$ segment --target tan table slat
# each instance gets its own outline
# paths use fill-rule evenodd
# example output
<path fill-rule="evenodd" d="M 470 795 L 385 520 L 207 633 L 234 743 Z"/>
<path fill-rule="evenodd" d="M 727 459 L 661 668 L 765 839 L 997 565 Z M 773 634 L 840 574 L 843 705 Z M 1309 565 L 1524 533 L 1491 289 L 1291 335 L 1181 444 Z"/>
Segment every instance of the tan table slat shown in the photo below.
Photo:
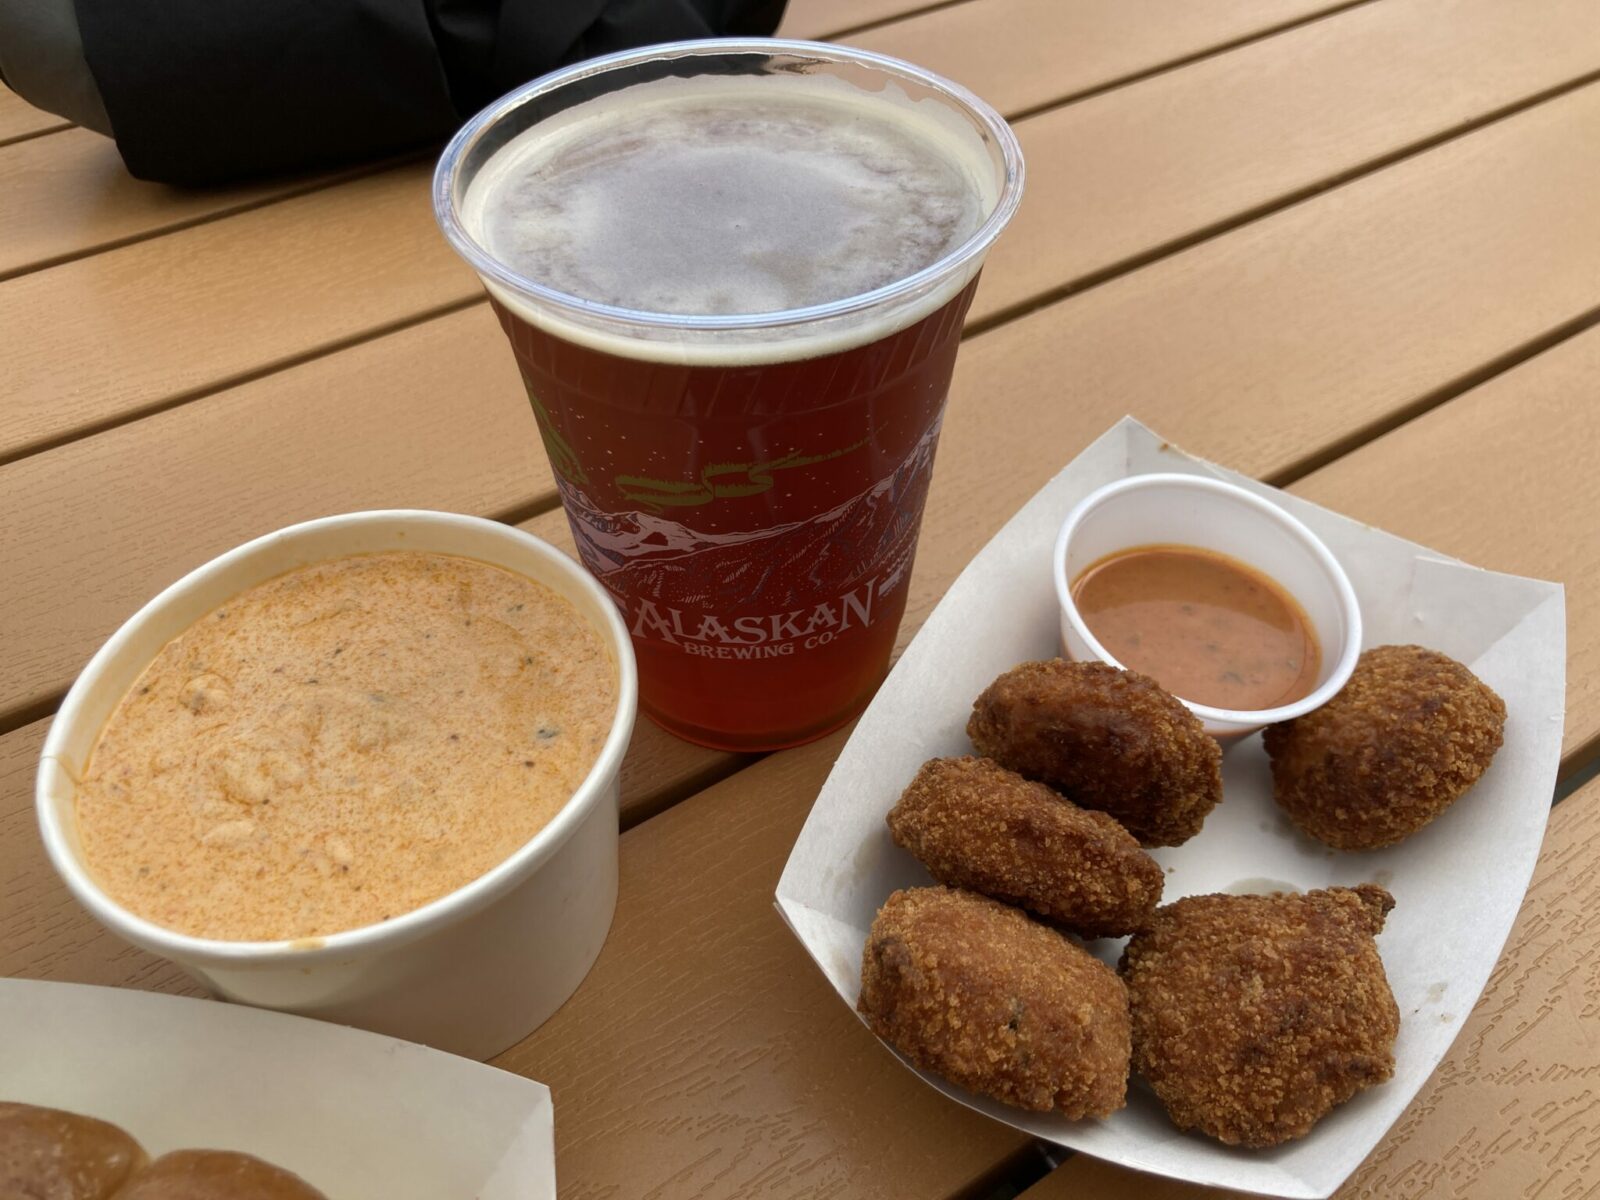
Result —
<path fill-rule="evenodd" d="M 790 0 L 775 36 L 816 40 L 834 37 L 842 31 L 912 16 L 935 4 L 940 0 Z"/>
<path fill-rule="evenodd" d="M 1588 0 L 1554 0 L 1531 9 L 1494 0 L 1383 0 L 1022 122 L 1017 127 L 1028 165 L 1028 192 L 1016 219 L 993 251 L 971 317 L 980 320 L 1118 268 L 1264 207 L 1273 206 L 1600 68 L 1600 7 Z"/>
<path fill-rule="evenodd" d="M 4 85 L 0 85 L 0 143 L 51 131 L 69 128 L 71 123 L 56 115 L 34 107 Z"/>
<path fill-rule="evenodd" d="M 49 138 L 32 138 L 0 148 L 0 278 L 324 186 L 373 167 L 355 167 L 332 174 L 283 178 L 260 184 L 227 188 L 181 189 L 135 179 L 128 174 L 112 140 L 83 128 L 68 128 Z"/>
<path fill-rule="evenodd" d="M 1350 5 L 1351 0 L 1213 0 L 1205 4 L 1176 4 L 1161 0 L 984 0 L 933 10 L 920 17 L 844 37 L 849 44 L 903 58 L 971 88 L 1000 111 L 1008 115 L 1031 110 L 1145 72 L 1161 64 L 1185 59 Z"/>
<path fill-rule="evenodd" d="M 1592 199 L 1600 183 L 1600 156 L 1572 154 L 1572 147 L 1600 137 L 1600 85 L 1591 85 L 969 340 L 957 364 L 955 394 L 933 487 L 935 500 L 973 514 L 965 548 L 975 550 L 997 524 L 988 496 L 1014 474 L 1039 482 L 1121 413 L 1141 415 L 1193 451 L 1273 476 L 1297 469 L 1306 458 L 1295 446 L 1326 445 L 1423 403 L 1451 384 L 1465 385 L 1487 364 L 1535 346 L 1546 334 L 1596 311 L 1600 237 Z M 951 466 L 951 456 L 977 454 L 971 465 Z"/>
<path fill-rule="evenodd" d="M 478 513 L 504 513 L 553 493 L 548 464 L 511 355 L 489 308 L 476 307 L 0 468 L 1 551 L 6 581 L 0 649 L 0 716 L 34 708 L 59 693 L 99 642 L 151 595 L 193 567 L 239 543 L 298 520 L 367 507 L 428 507 Z"/>
<path fill-rule="evenodd" d="M 430 164 L 417 164 L 57 266 L 0 283 L 0 306 L 8 331 L 8 372 L 0 378 L 0 461 L 199 392 L 214 389 L 476 297 L 481 293 L 470 271 L 454 257 L 433 225 L 427 191 Z M 1182 11 L 1170 24 L 1207 45 L 1227 38 L 1245 24 L 1271 24 L 1285 9 L 1309 10 L 1312 0 L 1229 0 Z M 1103 54 L 1112 54 L 1118 71 L 1132 63 L 1132 48 L 1150 29 L 1165 30 L 1169 22 L 1138 20 L 1117 39 L 1074 43 L 1073 70 L 1095 70 Z M 1025 74 L 1041 97 L 1058 96 L 1054 63 L 1024 72 L 986 59 L 961 74 L 980 91 L 989 93 Z M 893 50 L 922 36 L 921 28 L 975 4 L 935 11 L 873 31 L 874 44 Z M 996 26 L 1000 41 L 1017 49 L 1038 44 L 1028 26 L 1013 22 Z M 1164 32 L 1134 65 L 1152 68 L 1176 51 Z M 1114 27 L 1118 0 L 1093 0 L 1100 24 Z"/>
<path fill-rule="evenodd" d="M 1501 960 L 1445 1060 L 1363 1166 L 1336 1195 L 1339 1200 L 1398 1200 L 1424 1197 L 1457 1200 L 1509 1200 L 1593 1195 L 1600 1121 L 1593 1084 L 1599 1058 L 1594 1028 L 1600 1001 L 1600 781 L 1584 787 L 1555 808 L 1529 893 Z M 1205 1188 L 1133 1172 L 1076 1155 L 1023 1195 L 1030 1200 L 1245 1200 L 1242 1193 Z"/>
<path fill-rule="evenodd" d="M 1297 494 L 1486 568 L 1560 581 L 1565 584 L 1568 646 L 1566 723 L 1563 756 L 1566 771 L 1575 769 L 1600 751 L 1600 537 L 1600 479 L 1593 454 L 1600 445 L 1600 402 L 1596 398 L 1600 367 L 1600 326 L 1580 334 L 1303 479 L 1292 488 Z"/>
<path fill-rule="evenodd" d="M 1270 477 L 1316 457 L 1593 305 L 1591 282 L 1600 267 L 1600 233 L 1586 207 L 1600 176 L 1600 162 L 1565 152 L 1569 131 L 1600 128 L 1600 90 L 1591 86 L 974 339 L 959 361 L 924 545 L 949 542 L 948 572 L 911 599 L 911 629 L 957 568 L 1042 480 L 1122 412 L 1135 412 L 1192 448 Z M 167 478 L 165 544 L 178 548 L 161 562 L 122 549 L 141 508 L 108 489 L 91 507 L 46 480 L 64 449 L 0 470 L 0 497 L 34 514 L 7 538 L 32 549 L 9 556 L 33 572 L 17 601 L 16 634 L 0 639 L 0 676 L 13 688 L 0 713 L 60 690 L 98 642 L 159 583 L 202 561 L 212 547 L 187 549 L 177 523 L 206 504 L 211 482 L 192 490 Z M 480 321 L 459 389 L 441 395 L 505 394 L 512 410 L 509 358 Z M 233 529 L 261 530 L 305 514 L 267 476 L 258 476 Z M 297 387 L 344 376 L 339 357 L 254 386 L 274 404 L 288 404 Z M 89 570 L 129 579 L 126 586 L 103 584 L 69 611 L 86 614 L 70 639 L 48 631 L 63 596 L 75 595 Z M 405 478 L 379 482 L 383 460 L 364 454 L 373 487 L 315 493 L 350 508 L 379 495 L 407 495 Z M 207 421 L 216 397 L 167 416 L 168 453 L 187 455 L 188 421 Z M 306 469 L 285 468 L 292 482 L 330 470 L 323 452 L 294 444 L 263 460 L 282 463 L 304 453 Z M 101 436 L 143 445 L 137 425 Z M 340 387 L 354 420 L 368 407 Z M 370 436 L 389 439 L 406 436 L 393 427 Z M 61 499 L 28 504 L 33 491 Z M 117 537 L 82 532 L 105 524 Z M 542 463 L 529 485 L 545 487 Z M 381 362 L 388 338 L 369 351 Z M 426 397 L 405 400 L 427 412 Z M 61 553 L 81 543 L 89 554 Z"/>
<path fill-rule="evenodd" d="M 0 388 L 0 456 L 196 391 L 208 389 L 473 298 L 479 287 L 470 270 L 451 253 L 435 226 L 426 198 L 430 165 L 419 163 L 0 283 L 0 311 L 7 313 L 8 363 Z"/>

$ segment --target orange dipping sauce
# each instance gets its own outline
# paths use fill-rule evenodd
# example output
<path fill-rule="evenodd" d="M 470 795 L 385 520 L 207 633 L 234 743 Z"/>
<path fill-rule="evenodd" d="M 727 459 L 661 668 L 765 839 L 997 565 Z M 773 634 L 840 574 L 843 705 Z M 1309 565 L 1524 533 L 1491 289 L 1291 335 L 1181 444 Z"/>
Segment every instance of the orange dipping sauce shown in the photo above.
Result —
<path fill-rule="evenodd" d="M 1235 710 L 1263 710 L 1291 703 L 1314 691 L 1322 659 L 1315 632 L 1297 601 L 1275 581 L 1241 562 L 1221 554 L 1180 545 L 1148 545 L 1117 552 L 1090 565 L 1071 584 L 1071 594 L 1084 623 L 1109 654 L 1126 667 L 1150 676 L 1174 695 L 1207 706 Z"/>

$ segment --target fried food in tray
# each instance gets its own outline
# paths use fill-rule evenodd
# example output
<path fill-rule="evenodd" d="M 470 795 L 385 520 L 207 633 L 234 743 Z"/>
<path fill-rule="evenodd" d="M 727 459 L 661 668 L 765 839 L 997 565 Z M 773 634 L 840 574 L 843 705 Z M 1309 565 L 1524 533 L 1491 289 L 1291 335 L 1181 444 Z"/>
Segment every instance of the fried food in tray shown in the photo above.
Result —
<path fill-rule="evenodd" d="M 1021 664 L 997 678 L 977 700 L 966 731 L 979 753 L 1030 779 L 1049 785 L 1080 806 L 1109 813 L 1145 846 L 1177 846 L 1197 834 L 1206 815 L 1221 800 L 1220 747 L 1185 706 L 1148 677 L 1100 663 L 1053 660 Z"/>
<path fill-rule="evenodd" d="M 919 859 L 938 882 L 967 888 L 1022 908 L 1088 937 L 1123 935 L 1134 931 L 1160 900 L 1164 878 L 1161 868 L 1111 816 L 1079 808 L 1042 784 L 1031 782 L 987 759 L 966 757 L 929 760 L 919 771 L 886 819 L 894 841 Z"/>
<path fill-rule="evenodd" d="M 970 1090 L 1027 1110 L 1057 1111 L 1070 1118 L 1106 1116 L 1124 1105 L 1131 1043 L 1126 992 L 1117 975 L 1081 947 L 1017 909 L 964 890 L 932 886 L 894 892 L 876 916 L 866 942 L 858 1009 L 875 1032 L 916 1064 Z"/>
<path fill-rule="evenodd" d="M 115 1124 L 78 1114 L 25 1104 L 0 1102 L 0 1200 L 327 1200 L 323 1194 L 293 1174 L 251 1156 L 228 1151 L 186 1150 L 172 1152 L 151 1162 L 138 1141 Z"/>
<path fill-rule="evenodd" d="M 44 1200 L 109 1200 L 148 1159 L 140 1144 L 117 1125 L 79 1114 L 25 1104 L 0 1102 L 0 1198 L 40 1198 Z"/>
<path fill-rule="evenodd" d="M 1374 941 L 1394 900 L 1382 887 L 1363 885 L 1291 895 L 1204 895 L 1185 898 L 1157 910 L 1147 928 L 1129 940 L 1120 965 L 1130 997 L 1134 1068 L 1147 1078 L 1178 1128 L 1199 1130 L 1227 1144 L 1266 1148 L 1304 1135 L 1333 1108 L 1392 1075 L 1399 1014 Z"/>
<path fill-rule="evenodd" d="M 249 1155 L 229 1151 L 182 1150 L 163 1155 L 135 1176 L 129 1188 L 116 1194 L 115 1200 L 325 1200 L 324 1196 L 298 1176 Z"/>
<path fill-rule="evenodd" d="M 1339 850 L 1369 850 L 1395 844 L 1426 826 L 1465 793 L 1486 770 L 1502 743 L 1506 709 L 1501 698 L 1464 666 L 1441 653 L 1413 645 L 1376 647 L 1363 652 L 1346 686 L 1326 705 L 1304 716 L 1267 729 L 1263 742 L 1272 762 L 1275 800 L 1301 831 Z"/>

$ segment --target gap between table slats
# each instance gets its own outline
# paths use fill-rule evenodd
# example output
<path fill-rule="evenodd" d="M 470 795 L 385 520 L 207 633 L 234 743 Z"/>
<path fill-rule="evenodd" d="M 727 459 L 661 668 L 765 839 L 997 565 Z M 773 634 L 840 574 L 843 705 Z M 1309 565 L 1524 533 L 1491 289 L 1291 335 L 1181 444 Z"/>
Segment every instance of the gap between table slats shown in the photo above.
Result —
<path fill-rule="evenodd" d="M 34 107 L 4 85 L 0 85 L 0 147 L 26 140 L 72 128 L 71 123 L 62 118 Z"/>
<path fill-rule="evenodd" d="M 51 138 L 34 138 L 0 149 L 0 281 L 256 209 L 396 167 L 397 159 L 354 164 L 336 171 L 283 177 L 246 185 L 206 188 L 180 188 L 136 179 L 128 174 L 112 140 L 87 129 L 70 126 Z"/>

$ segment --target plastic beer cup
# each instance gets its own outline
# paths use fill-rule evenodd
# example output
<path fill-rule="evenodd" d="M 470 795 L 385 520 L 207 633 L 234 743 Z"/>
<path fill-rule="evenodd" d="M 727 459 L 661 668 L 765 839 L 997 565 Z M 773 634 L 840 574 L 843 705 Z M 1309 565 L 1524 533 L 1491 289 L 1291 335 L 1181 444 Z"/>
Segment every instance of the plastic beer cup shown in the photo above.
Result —
<path fill-rule="evenodd" d="M 906 599 L 920 521 L 961 331 L 985 253 L 1016 210 L 1024 168 L 1015 136 L 992 108 L 958 86 L 897 60 L 843 47 L 778 40 L 715 40 L 650 47 L 589 61 L 542 78 L 501 99 L 469 122 L 446 149 L 435 176 L 435 212 L 448 239 L 479 273 L 518 362 L 581 559 L 617 602 L 637 652 L 642 710 L 671 732 L 704 745 L 736 750 L 776 749 L 810 740 L 849 722 L 864 707 L 887 669 Z M 561 134 L 594 110 L 614 123 L 667 87 L 693 86 L 725 89 L 753 81 L 772 89 L 772 104 L 833 104 L 843 139 L 861 119 L 900 122 L 939 150 L 976 196 L 972 228 L 935 258 L 862 293 L 775 311 L 662 311 L 597 300 L 533 276 L 487 248 L 485 205 L 472 188 L 509 143 Z M 750 199 L 750 222 L 806 219 L 808 202 L 761 194 Z M 651 295 L 672 289 L 671 271 L 639 284 Z M 654 198 L 633 194 L 604 199 L 636 208 Z M 863 159 L 868 169 L 889 171 L 880 157 Z"/>

